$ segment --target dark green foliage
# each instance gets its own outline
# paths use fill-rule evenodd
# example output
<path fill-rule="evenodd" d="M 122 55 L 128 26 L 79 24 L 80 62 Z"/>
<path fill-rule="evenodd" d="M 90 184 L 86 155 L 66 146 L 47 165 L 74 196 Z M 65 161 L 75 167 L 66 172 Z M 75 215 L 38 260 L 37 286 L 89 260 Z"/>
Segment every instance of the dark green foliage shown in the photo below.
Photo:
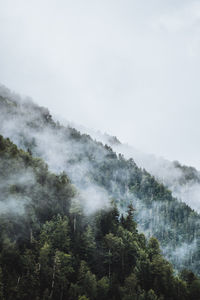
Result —
<path fill-rule="evenodd" d="M 63 169 L 68 171 L 77 187 L 86 187 L 93 183 L 105 189 L 113 200 L 109 209 L 98 210 L 89 217 L 84 214 L 81 203 L 74 196 L 76 192 L 65 172 L 58 175 L 49 172 L 47 166 L 41 159 L 35 158 L 35 154 L 42 155 L 37 147 L 37 139 L 28 136 L 22 129 L 19 136 L 21 146 L 29 151 L 19 150 L 16 145 L 0 136 L 0 174 L 1 186 L 0 203 L 2 208 L 0 216 L 0 299 L 25 299 L 29 300 L 38 299 L 100 300 L 104 299 L 171 300 L 186 300 L 199 299 L 200 280 L 192 272 L 184 270 L 179 276 L 175 276 L 171 264 L 163 258 L 157 238 L 146 239 L 144 235 L 138 233 L 135 220 L 139 222 L 140 229 L 145 230 L 147 235 L 154 234 L 161 242 L 163 247 L 170 246 L 168 253 L 183 243 L 189 244 L 200 237 L 199 215 L 193 211 L 189 207 L 173 198 L 170 192 L 145 171 L 138 168 L 132 159 L 127 160 L 121 155 L 117 156 L 110 147 L 93 141 L 88 135 L 82 135 L 73 128 L 65 128 L 55 123 L 46 109 L 40 108 L 33 104 L 24 104 L 22 111 L 19 104 L 2 98 L 0 100 L 2 110 L 9 111 L 10 115 L 15 115 L 18 107 L 22 118 L 25 116 L 25 108 L 33 112 L 32 116 L 25 125 L 36 134 L 46 129 L 55 135 L 59 133 L 64 141 L 68 141 L 73 152 L 71 156 L 66 158 Z M 199 272 L 199 245 L 186 260 L 183 265 L 190 267 Z M 84 176 L 76 170 L 76 180 L 72 177 L 74 169 L 78 164 L 90 164 Z M 134 202 L 134 207 L 129 204 Z"/>
<path fill-rule="evenodd" d="M 18 146 L 29 152 L 28 154 L 24 154 L 24 164 L 28 164 L 31 157 L 38 156 L 46 160 L 49 155 L 49 148 L 52 151 L 53 163 L 48 161 L 51 168 L 56 166 L 56 168 L 66 171 L 73 184 L 78 188 L 82 189 L 86 188 L 92 184 L 104 189 L 115 202 L 117 209 L 122 213 L 126 212 L 130 203 L 134 203 L 135 213 L 135 219 L 139 227 L 140 231 L 144 232 L 147 237 L 153 235 L 159 240 L 163 253 L 173 264 L 178 271 L 184 268 L 189 268 L 200 275 L 200 246 L 199 242 L 200 236 L 200 216 L 184 203 L 182 203 L 173 198 L 171 192 L 146 171 L 138 168 L 133 159 L 126 160 L 121 154 L 117 155 L 110 146 L 94 141 L 88 134 L 82 134 L 73 128 L 61 126 L 58 122 L 54 122 L 48 110 L 28 101 L 24 102 L 17 101 L 13 101 L 13 97 L 8 98 L 0 97 L 0 129 L 13 139 Z M 48 201 L 39 201 L 40 205 L 45 209 L 35 211 L 39 220 L 45 219 L 48 214 L 50 219 L 52 216 L 52 205 L 60 213 L 57 203 L 50 203 L 49 197 L 44 190 L 40 194 L 42 199 L 46 198 Z M 198 173 L 194 168 L 182 166 L 175 161 L 174 166 L 182 171 L 183 175 L 180 180 L 184 184 L 188 182 L 200 182 L 200 177 Z M 54 176 L 48 176 L 47 182 L 45 182 L 45 175 L 46 171 L 45 166 L 41 166 L 36 176 L 38 183 L 42 186 L 46 185 L 52 186 L 51 181 L 54 181 Z M 72 214 L 69 219 L 70 227 L 74 226 L 74 232 L 81 223 L 81 217 Z M 58 179 L 57 185 L 54 185 L 54 195 L 63 183 L 62 174 Z M 104 234 L 106 226 L 110 222 L 104 218 L 100 232 Z M 14 185 L 9 187 L 13 193 L 20 192 L 20 185 Z M 16 146 L 13 145 L 10 150 L 14 156 L 16 151 Z M 74 240 L 78 238 L 78 233 L 70 237 Z M 118 143 L 117 139 L 113 137 L 111 143 Z M 179 251 L 184 253 L 184 255 L 173 255 Z M 5 129 L 8 121 L 9 131 Z M 62 199 L 65 192 L 59 194 Z M 77 246 L 73 249 L 78 251 L 80 250 Z M 0 147 L 4 147 L 3 143 L 0 143 Z M 67 203 L 63 201 L 63 207 Z M 44 138 L 44 147 L 40 145 L 43 143 Z M 109 213 L 106 218 L 110 218 Z M 186 246 L 191 244 L 191 248 Z M 49 137 L 48 141 L 45 136 Z M 58 160 L 57 164 L 54 163 Z"/>
<path fill-rule="evenodd" d="M 147 242 L 144 235 L 138 233 L 134 217 L 134 208 L 130 204 L 126 213 L 120 216 L 115 204 L 112 200 L 110 209 L 98 211 L 89 217 L 85 216 L 78 201 L 74 197 L 75 191 L 65 173 L 58 176 L 49 173 L 47 166 L 39 159 L 32 158 L 31 154 L 20 150 L 8 140 L 0 136 L 1 145 L 0 156 L 0 164 L 4 171 L 0 174 L 3 184 L 0 202 L 9 205 L 9 200 L 12 196 L 15 201 L 24 199 L 22 209 L 17 211 L 11 206 L 1 214 L 0 221 L 0 299 L 17 299 L 22 300 L 49 299 L 62 300 L 67 299 L 71 300 L 88 299 L 100 300 L 113 299 L 125 300 L 138 299 L 147 299 L 151 300 L 162 299 L 180 300 L 199 299 L 200 283 L 199 279 L 191 272 L 184 270 L 179 277 L 175 277 L 171 265 L 162 257 L 157 238 L 152 238 Z M 20 174 L 20 181 L 15 177 Z"/>

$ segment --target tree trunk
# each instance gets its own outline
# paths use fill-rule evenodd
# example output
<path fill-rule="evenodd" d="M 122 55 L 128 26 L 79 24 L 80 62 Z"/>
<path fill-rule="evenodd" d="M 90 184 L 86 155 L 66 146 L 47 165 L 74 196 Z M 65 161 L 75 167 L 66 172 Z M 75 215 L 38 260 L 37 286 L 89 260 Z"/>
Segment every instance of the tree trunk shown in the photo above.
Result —
<path fill-rule="evenodd" d="M 49 295 L 50 299 L 52 299 L 54 286 L 55 282 L 55 278 L 56 268 L 56 256 L 55 254 L 53 269 L 52 281 L 51 288 L 50 297 Z"/>

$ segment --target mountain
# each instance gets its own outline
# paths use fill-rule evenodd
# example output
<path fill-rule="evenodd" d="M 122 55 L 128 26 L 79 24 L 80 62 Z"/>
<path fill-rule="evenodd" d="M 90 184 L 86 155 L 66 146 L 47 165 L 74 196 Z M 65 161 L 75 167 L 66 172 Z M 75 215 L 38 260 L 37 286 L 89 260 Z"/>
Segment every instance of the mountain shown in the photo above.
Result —
<path fill-rule="evenodd" d="M 152 155 L 141 152 L 128 145 L 119 143 L 117 144 L 110 144 L 115 152 L 119 153 L 123 153 L 126 158 L 134 157 L 135 161 L 139 167 L 144 168 L 160 182 L 164 184 L 167 188 L 171 190 L 174 197 L 186 203 L 198 212 L 200 212 L 200 172 L 193 167 L 182 165 L 177 161 L 172 162 L 166 159 Z"/>
<path fill-rule="evenodd" d="M 112 147 L 114 152 L 123 154 L 126 159 L 133 158 L 139 168 L 143 168 L 156 178 L 157 181 L 164 184 L 172 193 L 174 197 L 187 204 L 192 208 L 198 212 L 200 212 L 200 172 L 193 167 L 183 165 L 177 161 L 170 161 L 162 157 L 159 157 L 153 154 L 145 153 L 127 144 L 123 144 L 115 137 L 109 135 L 105 133 L 103 134 L 99 131 L 95 131 L 90 129 L 73 123 L 72 126 L 84 133 L 88 133 L 92 138 L 97 140 Z"/>
<path fill-rule="evenodd" d="M 0 299 L 17 299 L 24 300 L 47 299 L 63 300 L 112 299 L 126 300 L 130 299 L 147 300 L 165 299 L 182 300 L 199 299 L 200 281 L 191 271 L 183 270 L 179 276 L 175 276 L 171 264 L 165 260 L 161 254 L 158 242 L 155 238 L 151 238 L 147 241 L 143 234 L 139 234 L 134 219 L 134 209 L 130 204 L 126 213 L 120 215 L 113 200 L 108 207 L 100 209 L 89 216 L 84 213 L 84 205 L 77 190 L 71 183 L 67 175 L 63 173 L 55 175 L 48 170 L 48 166 L 40 159 L 32 156 L 31 152 L 26 152 L 20 149 L 7 138 L 0 137 L 0 229 Z"/>
<path fill-rule="evenodd" d="M 101 143 L 94 140 L 87 134 L 82 134 L 72 127 L 65 127 L 54 121 L 48 110 L 39 106 L 27 99 L 21 99 L 15 95 L 11 94 L 7 89 L 1 87 L 0 110 L 0 131 L 3 136 L 8 137 L 19 147 L 26 151 L 30 151 L 33 157 L 41 157 L 48 165 L 50 171 L 55 173 L 66 172 L 72 182 L 77 188 L 80 194 L 82 204 L 84 213 L 88 216 L 103 208 L 108 207 L 111 200 L 116 204 L 120 214 L 125 213 L 130 203 L 135 208 L 135 217 L 140 232 L 144 232 L 147 238 L 153 235 L 158 239 L 165 257 L 171 261 L 176 269 L 179 270 L 186 268 L 193 270 L 196 274 L 200 274 L 200 215 L 183 202 L 178 201 L 167 187 L 144 169 L 138 167 L 133 159 L 125 159 L 122 154 L 116 154 L 110 146 Z"/>

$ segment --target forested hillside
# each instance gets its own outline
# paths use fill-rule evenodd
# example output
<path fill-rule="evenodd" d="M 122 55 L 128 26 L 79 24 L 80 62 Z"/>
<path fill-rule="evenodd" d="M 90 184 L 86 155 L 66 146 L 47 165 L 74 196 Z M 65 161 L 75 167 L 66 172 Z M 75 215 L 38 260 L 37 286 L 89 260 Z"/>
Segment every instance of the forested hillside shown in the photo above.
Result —
<path fill-rule="evenodd" d="M 93 131 L 86 128 L 85 131 L 89 133 L 94 137 L 104 142 L 111 146 L 113 150 L 117 153 L 121 153 L 128 159 L 133 158 L 139 168 L 143 168 L 156 178 L 157 181 L 164 184 L 172 193 L 172 195 L 180 201 L 184 202 L 196 211 L 200 213 L 200 172 L 193 167 L 184 165 L 177 161 L 170 161 L 164 158 L 155 155 L 142 152 L 129 145 L 121 143 L 116 137 L 112 137 L 106 134 L 102 134 L 98 132 Z M 77 126 L 77 128 L 80 128 L 81 132 L 84 132 L 84 128 Z"/>
<path fill-rule="evenodd" d="M 30 101 L 21 100 L 4 89 L 1 91 L 0 106 L 0 131 L 5 137 L 9 137 L 18 146 L 31 153 L 33 157 L 41 157 L 48 165 L 50 170 L 58 174 L 59 173 L 65 171 L 68 175 L 72 183 L 76 185 L 82 196 L 82 208 L 85 214 L 90 215 L 103 208 L 109 206 L 110 198 L 116 204 L 120 214 L 125 212 L 131 203 L 135 210 L 135 218 L 138 224 L 139 231 L 144 232 L 147 237 L 154 236 L 160 241 L 161 247 L 164 254 L 173 264 L 175 268 L 180 270 L 186 267 L 200 275 L 200 216 L 188 206 L 172 197 L 171 192 L 146 171 L 137 167 L 133 159 L 126 160 L 122 155 L 118 155 L 108 146 L 94 140 L 88 135 L 82 134 L 73 128 L 65 127 L 54 121 L 47 109 L 38 106 Z"/>
<path fill-rule="evenodd" d="M 183 270 L 179 276 L 175 276 L 171 264 L 164 259 L 159 248 L 158 241 L 153 237 L 147 240 L 143 234 L 139 234 L 134 219 L 134 208 L 130 204 L 126 213 L 120 215 L 115 203 L 111 201 L 108 208 L 100 209 L 89 215 L 85 214 L 83 205 L 80 201 L 79 192 L 71 183 L 66 174 L 55 175 L 49 171 L 47 165 L 40 159 L 33 157 L 31 153 L 18 149 L 16 145 L 0 136 L 0 224 L 0 299 L 12 300 L 16 299 L 23 300 L 48 299 L 89 300 L 117 299 L 157 300 L 161 299 L 182 300 L 199 299 L 200 289 L 200 281 L 191 271 Z"/>

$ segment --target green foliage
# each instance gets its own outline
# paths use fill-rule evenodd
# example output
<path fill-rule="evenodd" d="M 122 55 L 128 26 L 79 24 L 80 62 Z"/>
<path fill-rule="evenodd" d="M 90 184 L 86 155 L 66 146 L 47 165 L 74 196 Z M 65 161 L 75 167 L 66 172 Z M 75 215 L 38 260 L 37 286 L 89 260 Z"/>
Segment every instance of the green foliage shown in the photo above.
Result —
<path fill-rule="evenodd" d="M 62 215 L 66 214 L 70 206 L 69 200 L 75 192 L 74 187 L 70 184 L 65 185 L 65 175 L 61 174 L 57 176 L 50 174 L 46 176 L 48 172 L 47 167 L 40 159 L 33 158 L 34 156 L 49 157 L 49 148 L 51 148 L 53 161 L 62 161 L 56 165 L 68 173 L 78 189 L 94 184 L 106 190 L 110 198 L 114 199 L 116 206 L 123 215 L 126 211 L 130 203 L 134 203 L 135 219 L 140 229 L 148 238 L 152 235 L 158 239 L 164 254 L 173 264 L 177 270 L 188 268 L 200 275 L 200 244 L 195 242 L 200 240 L 200 216 L 184 203 L 180 202 L 173 198 L 171 192 L 146 171 L 137 167 L 133 159 L 126 160 L 121 154 L 117 155 L 110 146 L 95 141 L 88 135 L 79 133 L 75 128 L 61 126 L 58 122 L 55 122 L 47 109 L 27 101 L 21 103 L 8 96 L 0 98 L 0 128 L 6 128 L 7 119 L 10 125 L 14 124 L 7 132 L 10 136 L 15 138 L 17 145 L 23 148 L 18 156 L 15 144 L 0 138 L 0 152 L 7 147 L 7 152 L 4 151 L 5 158 L 15 157 L 14 169 L 16 173 L 20 168 L 22 158 L 24 166 L 33 166 L 35 177 L 37 181 L 37 188 L 33 188 L 25 195 L 34 195 L 38 200 L 29 209 L 31 217 L 39 221 L 37 225 L 51 219 L 55 212 Z M 185 184 L 193 182 L 200 183 L 200 175 L 194 168 L 183 166 L 174 161 L 174 167 L 182 172 L 179 184 Z M 73 248 L 77 253 L 83 250 L 74 240 L 80 240 L 78 236 L 79 232 L 78 227 L 82 227 L 82 217 L 75 213 L 70 215 L 69 222 L 70 228 L 74 227 L 74 232 L 71 236 Z M 99 238 L 110 232 L 116 234 L 117 218 L 110 228 L 110 213 L 103 212 L 105 218 L 101 218 L 101 224 L 99 232 Z M 9 187 L 14 196 L 22 192 L 22 186 L 18 184 Z M 46 132 L 49 138 L 45 147 L 41 150 L 41 140 L 46 137 Z M 186 244 L 190 245 L 183 255 L 177 255 L 179 249 L 184 248 Z M 113 144 L 120 144 L 116 138 L 112 137 L 109 142 Z M 81 166 L 85 166 L 84 173 L 80 172 Z M 0 170 L 6 171 L 6 163 Z M 55 146 L 60 143 L 59 151 Z M 82 259 L 89 254 L 83 253 Z M 15 126 L 15 119 L 20 126 Z M 36 208 L 39 202 L 41 207 Z M 28 153 L 22 151 L 28 149 Z M 39 186 L 41 190 L 38 194 Z M 47 190 L 52 192 L 47 194 Z"/>
<path fill-rule="evenodd" d="M 41 232 L 40 241 L 41 239 L 42 244 L 46 243 L 49 244 L 52 249 L 59 249 L 65 252 L 69 251 L 70 240 L 69 233 L 68 221 L 67 217 L 63 217 L 63 218 L 59 215 L 55 216 L 51 221 L 47 221 L 43 226 Z"/>
<path fill-rule="evenodd" d="M 184 269 L 179 276 L 175 276 L 171 264 L 162 256 L 158 241 L 153 237 L 147 240 L 144 235 L 138 233 L 136 223 L 134 219 L 134 208 L 130 205 L 127 211 L 120 215 L 115 202 L 111 202 L 111 208 L 99 210 L 90 217 L 84 215 L 80 204 L 74 199 L 75 191 L 66 174 L 56 175 L 49 172 L 47 167 L 42 160 L 34 158 L 31 154 L 20 150 L 7 139 L 0 138 L 0 164 L 5 173 L 0 173 L 0 179 L 6 183 L 1 191 L 0 203 L 9 204 L 10 197 L 19 203 L 23 201 L 23 206 L 18 212 L 11 206 L 0 217 L 0 299 L 10 300 L 15 299 L 24 300 L 47 299 L 62 300 L 66 299 L 73 300 L 87 299 L 94 300 L 130 300 L 134 299 L 141 300 L 184 300 L 199 299 L 200 287 L 200 279 L 191 272 Z M 20 174 L 20 180 L 16 180 L 16 174 Z M 124 161 L 121 157 L 120 162 L 123 167 Z"/>
<path fill-rule="evenodd" d="M 109 281 L 108 277 L 105 276 L 103 277 L 99 280 L 97 282 L 97 299 L 105 300 L 108 299 L 109 285 Z"/>
<path fill-rule="evenodd" d="M 89 300 L 89 298 L 87 298 L 84 294 L 83 296 L 79 296 L 78 300 Z"/>

